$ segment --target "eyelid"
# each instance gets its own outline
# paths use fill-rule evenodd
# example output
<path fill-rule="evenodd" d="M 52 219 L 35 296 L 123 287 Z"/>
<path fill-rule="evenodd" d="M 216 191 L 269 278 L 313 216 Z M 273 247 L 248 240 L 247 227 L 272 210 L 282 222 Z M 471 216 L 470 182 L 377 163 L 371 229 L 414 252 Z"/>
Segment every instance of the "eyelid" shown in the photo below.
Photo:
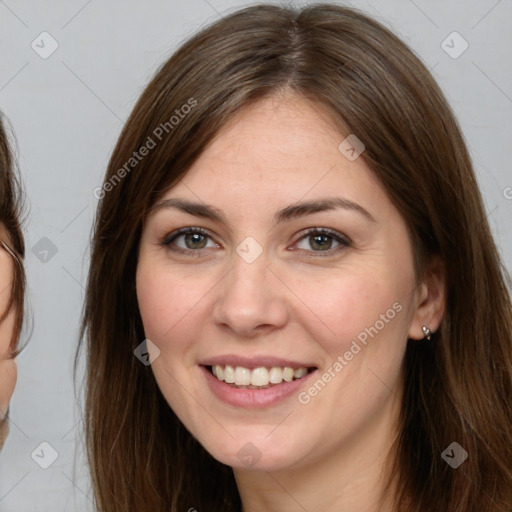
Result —
<path fill-rule="evenodd" d="M 189 253 L 187 254 L 195 253 L 199 253 L 206 249 L 212 249 L 210 248 L 205 248 L 196 250 L 192 249 L 185 249 L 176 246 L 170 247 L 171 245 L 178 237 L 192 233 L 198 233 L 208 238 L 212 241 L 218 246 L 220 245 L 211 234 L 209 231 L 201 227 L 188 226 L 183 228 L 178 229 L 164 236 L 160 244 L 163 245 L 174 252 Z"/>
<path fill-rule="evenodd" d="M 301 241 L 309 236 L 318 234 L 322 235 L 326 235 L 332 238 L 340 244 L 339 246 L 323 251 L 304 250 L 299 249 L 309 254 L 307 256 L 315 255 L 312 257 L 323 256 L 330 256 L 345 248 L 353 246 L 352 240 L 344 234 L 329 228 L 313 227 L 314 228 L 309 228 L 302 232 L 294 243 L 294 245 Z"/>
<path fill-rule="evenodd" d="M 352 240 L 346 235 L 333 229 L 321 227 L 311 227 L 313 228 L 308 228 L 300 233 L 300 237 L 296 241 L 300 240 L 306 236 L 313 234 L 323 234 L 331 236 L 338 241 L 342 243 L 352 244 Z"/>
<path fill-rule="evenodd" d="M 203 235 L 208 236 L 213 239 L 210 234 L 205 228 L 190 226 L 178 229 L 177 229 L 165 235 L 162 240 L 162 245 L 168 245 L 175 239 L 179 236 L 184 234 L 195 233 L 199 233 Z"/>

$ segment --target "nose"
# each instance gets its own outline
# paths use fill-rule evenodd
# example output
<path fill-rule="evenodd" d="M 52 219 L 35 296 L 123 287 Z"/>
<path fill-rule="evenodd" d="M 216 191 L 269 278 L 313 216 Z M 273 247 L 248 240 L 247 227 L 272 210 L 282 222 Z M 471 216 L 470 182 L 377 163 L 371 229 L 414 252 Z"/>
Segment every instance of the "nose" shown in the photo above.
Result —
<path fill-rule="evenodd" d="M 238 254 L 233 254 L 231 270 L 216 288 L 217 294 L 213 310 L 213 316 L 216 324 L 242 337 L 252 338 L 262 334 L 266 334 L 282 327 L 287 323 L 289 315 L 289 305 L 286 296 L 286 288 L 268 267 L 268 263 L 263 254 L 256 261 L 249 263 L 243 260 Z"/>

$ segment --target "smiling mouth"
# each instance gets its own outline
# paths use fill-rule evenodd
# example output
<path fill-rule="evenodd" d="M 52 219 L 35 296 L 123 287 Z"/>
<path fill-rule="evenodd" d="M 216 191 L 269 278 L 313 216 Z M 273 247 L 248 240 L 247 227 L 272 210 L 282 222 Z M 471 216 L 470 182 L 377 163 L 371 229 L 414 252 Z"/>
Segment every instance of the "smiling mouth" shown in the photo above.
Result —
<path fill-rule="evenodd" d="M 214 377 L 232 387 L 240 389 L 267 389 L 288 382 L 301 379 L 317 369 L 314 367 L 301 367 L 297 368 L 285 367 L 260 367 L 251 369 L 240 366 L 222 365 L 215 365 L 206 367 Z"/>

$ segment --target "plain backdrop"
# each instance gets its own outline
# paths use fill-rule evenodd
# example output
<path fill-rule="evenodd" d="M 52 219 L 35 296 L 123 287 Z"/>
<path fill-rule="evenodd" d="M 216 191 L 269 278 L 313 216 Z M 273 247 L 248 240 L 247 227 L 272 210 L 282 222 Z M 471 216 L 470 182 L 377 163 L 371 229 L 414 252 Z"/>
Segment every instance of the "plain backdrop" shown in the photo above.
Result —
<path fill-rule="evenodd" d="M 0 108 L 11 121 L 18 141 L 19 163 L 28 199 L 28 215 L 25 227 L 27 250 L 28 299 L 33 323 L 33 334 L 18 360 L 19 380 L 11 405 L 11 432 L 0 458 L 0 512 L 93 511 L 87 470 L 78 444 L 81 434 L 72 370 L 87 271 L 89 237 L 97 203 L 92 190 L 100 186 L 111 151 L 133 105 L 157 67 L 191 34 L 222 15 L 252 3 L 233 0 L 152 0 L 145 2 L 130 0 L 60 0 L 32 2 L 17 0 L 0 1 Z M 508 269 L 512 262 L 512 186 L 510 129 L 512 125 L 512 68 L 509 50 L 512 46 L 512 2 L 508 0 L 357 0 L 350 4 L 368 12 L 393 30 L 414 49 L 438 81 L 458 117 L 471 152 L 492 228 Z"/>

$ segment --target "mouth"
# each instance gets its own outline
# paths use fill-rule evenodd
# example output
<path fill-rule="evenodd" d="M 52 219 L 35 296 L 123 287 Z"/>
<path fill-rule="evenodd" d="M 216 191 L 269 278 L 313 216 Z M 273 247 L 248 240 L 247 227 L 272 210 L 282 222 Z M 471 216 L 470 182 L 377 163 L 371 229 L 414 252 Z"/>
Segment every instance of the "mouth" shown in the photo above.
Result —
<path fill-rule="evenodd" d="M 248 368 L 241 366 L 215 364 L 204 367 L 218 380 L 236 389 L 245 389 L 260 390 L 272 388 L 282 384 L 302 379 L 317 369 L 316 367 L 307 367 L 303 366 L 294 368 L 290 366 L 273 366 L 267 367 L 263 366 L 254 368 Z"/>

